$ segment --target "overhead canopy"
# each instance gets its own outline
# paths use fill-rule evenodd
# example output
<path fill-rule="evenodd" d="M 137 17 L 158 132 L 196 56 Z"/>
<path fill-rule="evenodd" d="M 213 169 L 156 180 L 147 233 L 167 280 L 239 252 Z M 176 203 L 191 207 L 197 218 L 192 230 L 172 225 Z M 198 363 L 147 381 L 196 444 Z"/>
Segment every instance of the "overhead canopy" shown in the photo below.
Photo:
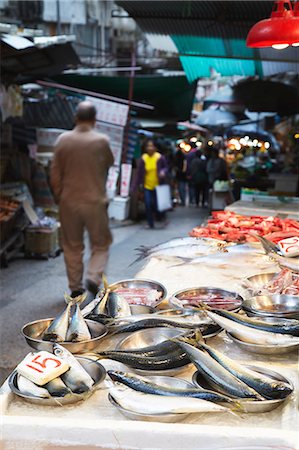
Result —
<path fill-rule="evenodd" d="M 141 102 L 153 105 L 155 108 L 153 112 L 147 112 L 146 115 L 153 117 L 157 116 L 161 118 L 180 120 L 184 120 L 189 118 L 193 103 L 196 87 L 195 83 L 189 84 L 185 76 L 173 76 L 169 77 L 159 76 L 136 76 L 134 80 L 134 101 Z M 89 76 L 70 74 L 62 74 L 51 78 L 57 82 L 62 84 L 103 94 L 106 94 L 125 99 L 128 99 L 129 85 L 129 77 L 123 77 Z"/>
<path fill-rule="evenodd" d="M 282 52 L 271 49 L 250 49 L 246 47 L 246 37 L 249 30 L 254 23 L 270 16 L 273 2 L 269 1 L 201 1 L 197 0 L 187 1 L 170 1 L 162 2 L 117 0 L 117 4 L 125 9 L 148 37 L 153 46 L 157 42 L 157 48 L 162 49 L 162 35 L 168 38 L 166 51 L 172 48 L 169 44 L 170 37 L 176 49 L 171 51 L 177 53 L 187 77 L 190 82 L 200 77 L 208 77 L 211 66 L 224 76 L 237 75 L 251 76 L 256 74 L 261 76 L 286 71 L 299 71 L 298 50 L 293 47 Z M 154 40 L 154 35 L 161 35 L 159 40 Z"/>
<path fill-rule="evenodd" d="M 47 76 L 59 73 L 69 65 L 77 65 L 80 61 L 75 51 L 70 43 L 57 44 L 39 48 L 32 42 L 28 39 L 19 36 L 7 35 L 1 36 L 1 62 L 2 82 L 13 83 L 18 83 L 35 80 L 36 77 Z"/>

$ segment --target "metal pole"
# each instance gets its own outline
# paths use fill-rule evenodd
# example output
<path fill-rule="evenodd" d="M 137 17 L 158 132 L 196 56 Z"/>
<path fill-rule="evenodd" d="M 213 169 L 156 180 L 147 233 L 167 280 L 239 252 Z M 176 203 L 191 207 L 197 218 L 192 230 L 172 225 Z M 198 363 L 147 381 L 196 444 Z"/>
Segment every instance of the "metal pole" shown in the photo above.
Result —
<path fill-rule="evenodd" d="M 61 29 L 60 12 L 60 1 L 58 0 L 56 0 L 57 14 L 57 35 L 60 35 L 61 33 Z"/>

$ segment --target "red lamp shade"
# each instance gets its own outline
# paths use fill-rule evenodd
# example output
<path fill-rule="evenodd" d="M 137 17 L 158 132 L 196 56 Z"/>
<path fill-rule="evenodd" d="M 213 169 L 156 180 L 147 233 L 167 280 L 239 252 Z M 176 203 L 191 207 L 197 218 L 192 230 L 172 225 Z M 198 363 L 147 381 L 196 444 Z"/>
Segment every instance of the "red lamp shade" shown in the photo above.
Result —
<path fill-rule="evenodd" d="M 278 0 L 274 2 L 273 10 L 269 19 L 262 20 L 254 25 L 250 30 L 247 37 L 246 44 L 249 47 L 256 48 L 269 47 L 274 46 L 274 48 L 281 49 L 285 48 L 290 45 L 299 45 L 299 1 L 296 2 L 293 10 L 291 0 Z"/>

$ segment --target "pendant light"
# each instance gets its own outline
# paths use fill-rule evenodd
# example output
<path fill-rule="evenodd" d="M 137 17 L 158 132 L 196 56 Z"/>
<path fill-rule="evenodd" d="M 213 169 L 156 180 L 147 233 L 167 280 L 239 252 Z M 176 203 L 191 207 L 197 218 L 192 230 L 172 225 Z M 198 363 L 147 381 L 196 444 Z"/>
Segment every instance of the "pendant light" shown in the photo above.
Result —
<path fill-rule="evenodd" d="M 270 47 L 280 50 L 285 48 L 291 45 L 295 47 L 299 45 L 299 0 L 296 1 L 293 8 L 290 0 L 275 0 L 273 8 L 270 18 L 258 22 L 249 31 L 246 42 L 247 47 L 257 48 Z"/>

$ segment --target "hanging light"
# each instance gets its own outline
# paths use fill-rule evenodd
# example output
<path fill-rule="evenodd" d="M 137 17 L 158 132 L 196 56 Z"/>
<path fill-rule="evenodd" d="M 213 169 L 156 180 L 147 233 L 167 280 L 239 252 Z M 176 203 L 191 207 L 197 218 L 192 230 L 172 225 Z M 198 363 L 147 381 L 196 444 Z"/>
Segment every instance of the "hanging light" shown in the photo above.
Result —
<path fill-rule="evenodd" d="M 299 46 L 299 0 L 296 1 L 293 8 L 290 0 L 275 0 L 273 8 L 270 18 L 258 22 L 249 31 L 246 42 L 247 47 L 257 48 L 268 47 L 272 47 L 279 50 L 286 48 L 290 45 L 295 46 L 293 47 Z"/>

